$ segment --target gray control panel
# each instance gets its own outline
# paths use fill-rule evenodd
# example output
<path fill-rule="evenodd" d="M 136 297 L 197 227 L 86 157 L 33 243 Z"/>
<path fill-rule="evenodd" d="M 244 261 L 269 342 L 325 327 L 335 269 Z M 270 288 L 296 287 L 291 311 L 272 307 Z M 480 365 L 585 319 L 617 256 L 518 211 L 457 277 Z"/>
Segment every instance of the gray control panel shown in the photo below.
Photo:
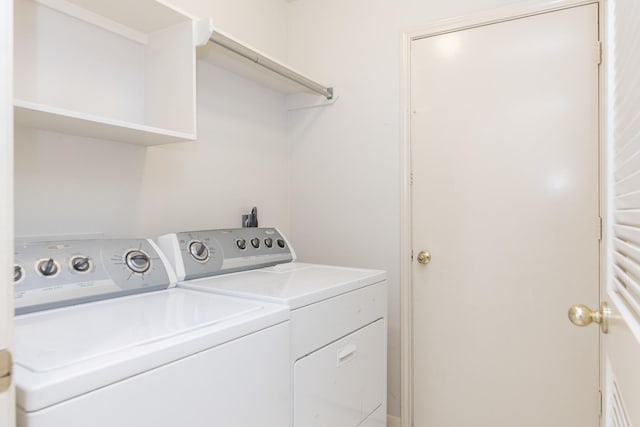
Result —
<path fill-rule="evenodd" d="M 158 240 L 158 244 L 175 268 L 179 280 L 186 280 L 270 266 L 295 260 L 294 255 L 285 238 L 274 228 L 242 228 L 238 229 L 207 230 L 184 232 L 162 236 Z"/>
<path fill-rule="evenodd" d="M 97 240 L 81 240 L 16 243 L 15 247 L 14 282 L 14 300 L 16 314 L 42 310 L 166 288 L 171 284 L 165 267 L 153 243 L 143 239 L 99 239 Z"/>

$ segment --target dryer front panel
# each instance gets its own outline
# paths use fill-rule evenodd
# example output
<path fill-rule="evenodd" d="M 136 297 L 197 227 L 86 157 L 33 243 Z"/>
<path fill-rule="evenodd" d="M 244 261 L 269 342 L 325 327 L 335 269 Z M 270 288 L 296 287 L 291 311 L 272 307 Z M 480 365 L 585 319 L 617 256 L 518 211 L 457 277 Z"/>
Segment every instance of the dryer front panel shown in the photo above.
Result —
<path fill-rule="evenodd" d="M 381 319 L 297 361 L 294 366 L 294 426 L 317 427 L 355 427 L 360 425 L 379 408 L 384 405 L 386 392 L 386 336 L 385 320 Z"/>

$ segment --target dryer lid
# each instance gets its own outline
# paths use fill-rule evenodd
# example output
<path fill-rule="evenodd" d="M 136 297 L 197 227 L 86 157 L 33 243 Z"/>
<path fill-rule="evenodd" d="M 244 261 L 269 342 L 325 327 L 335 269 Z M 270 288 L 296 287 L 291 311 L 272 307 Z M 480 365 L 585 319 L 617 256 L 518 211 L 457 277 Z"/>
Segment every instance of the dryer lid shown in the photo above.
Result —
<path fill-rule="evenodd" d="M 178 286 L 197 290 L 208 291 L 239 297 L 256 299 L 281 304 L 285 304 L 294 309 L 386 280 L 386 272 L 379 270 L 371 270 L 312 264 L 294 262 L 261 269 L 207 278 L 178 282 Z"/>

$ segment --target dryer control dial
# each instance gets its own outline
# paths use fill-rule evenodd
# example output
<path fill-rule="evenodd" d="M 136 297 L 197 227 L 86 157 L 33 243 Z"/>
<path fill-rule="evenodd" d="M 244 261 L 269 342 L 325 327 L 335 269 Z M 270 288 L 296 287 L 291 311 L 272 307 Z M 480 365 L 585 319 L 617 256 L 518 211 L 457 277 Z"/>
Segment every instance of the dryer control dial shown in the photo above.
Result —
<path fill-rule="evenodd" d="M 38 272 L 42 275 L 46 277 L 50 277 L 54 276 L 58 273 L 59 269 L 58 265 L 52 258 L 48 258 L 50 259 L 45 259 L 38 262 L 37 267 Z"/>
<path fill-rule="evenodd" d="M 209 257 L 209 250 L 207 246 L 202 242 L 197 240 L 190 243 L 189 247 L 189 251 L 192 257 L 196 260 L 202 262 L 207 261 Z"/>
<path fill-rule="evenodd" d="M 125 254 L 125 261 L 128 268 L 135 273 L 143 273 L 150 269 L 151 262 L 149 256 L 145 253 L 140 250 L 132 250 Z"/>
<path fill-rule="evenodd" d="M 89 257 L 85 256 L 76 256 L 71 259 L 70 263 L 73 270 L 82 273 L 89 271 L 91 267 L 91 263 Z"/>

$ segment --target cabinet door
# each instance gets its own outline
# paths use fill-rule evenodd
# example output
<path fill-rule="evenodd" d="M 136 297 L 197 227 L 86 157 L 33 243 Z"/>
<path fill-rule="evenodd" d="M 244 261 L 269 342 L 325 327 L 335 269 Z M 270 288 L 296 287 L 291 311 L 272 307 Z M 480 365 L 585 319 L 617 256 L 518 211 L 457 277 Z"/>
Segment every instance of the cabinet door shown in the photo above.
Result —
<path fill-rule="evenodd" d="M 385 323 L 381 319 L 297 361 L 294 366 L 294 425 L 309 427 L 356 427 L 378 408 L 384 405 L 386 393 L 386 374 Z"/>

